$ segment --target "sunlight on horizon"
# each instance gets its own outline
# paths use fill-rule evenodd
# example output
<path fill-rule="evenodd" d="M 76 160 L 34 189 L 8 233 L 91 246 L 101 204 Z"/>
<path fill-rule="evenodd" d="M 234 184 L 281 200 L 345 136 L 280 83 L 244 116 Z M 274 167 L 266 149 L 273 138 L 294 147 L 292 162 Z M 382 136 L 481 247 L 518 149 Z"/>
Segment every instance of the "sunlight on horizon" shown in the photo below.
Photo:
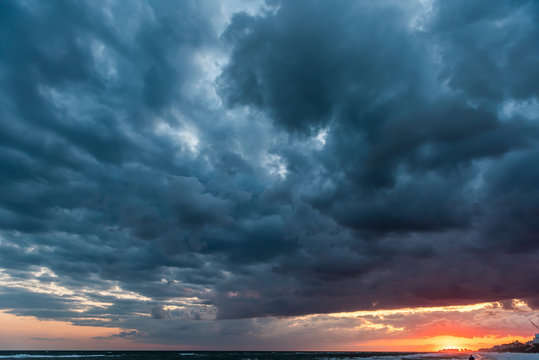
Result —
<path fill-rule="evenodd" d="M 502 305 L 496 302 L 465 305 L 460 305 L 437 307 L 425 307 L 324 314 L 316 314 L 287 318 L 271 318 L 281 330 L 271 335 L 278 337 L 294 333 L 295 329 L 309 327 L 314 334 L 333 333 L 338 340 L 340 332 L 343 339 L 325 345 L 313 343 L 307 348 L 304 344 L 293 350 L 332 351 L 406 351 L 436 352 L 445 349 L 467 349 L 473 351 L 515 341 L 526 342 L 531 340 L 530 336 L 520 334 L 492 335 L 485 330 L 462 328 L 465 334 L 458 335 L 459 329 L 450 328 L 416 330 L 409 329 L 406 324 L 413 321 L 416 316 L 426 317 L 424 321 L 435 321 L 444 314 L 454 314 L 490 312 L 494 310 L 502 311 L 496 316 L 503 316 Z M 87 349 L 182 350 L 212 350 L 211 346 L 194 346 L 170 345 L 148 342 L 139 342 L 135 337 L 123 336 L 129 329 L 114 327 L 76 325 L 69 321 L 41 320 L 31 316 L 18 316 L 0 310 L 0 322 L 4 326 L 0 330 L 0 349 L 41 349 L 46 348 Z M 340 319 L 350 321 L 361 321 L 351 328 L 334 323 Z M 398 323 L 405 324 L 401 326 L 384 322 L 393 316 L 398 316 Z M 346 340 L 355 334 L 365 334 L 365 339 L 352 341 Z M 522 308 L 526 304 L 516 298 L 513 302 Z M 197 320 L 204 324 L 210 324 L 216 320 Z M 507 314 L 506 322 L 511 320 L 511 314 Z M 376 339 L 371 338 L 371 334 L 379 334 Z M 524 333 L 531 332 L 523 328 Z"/>

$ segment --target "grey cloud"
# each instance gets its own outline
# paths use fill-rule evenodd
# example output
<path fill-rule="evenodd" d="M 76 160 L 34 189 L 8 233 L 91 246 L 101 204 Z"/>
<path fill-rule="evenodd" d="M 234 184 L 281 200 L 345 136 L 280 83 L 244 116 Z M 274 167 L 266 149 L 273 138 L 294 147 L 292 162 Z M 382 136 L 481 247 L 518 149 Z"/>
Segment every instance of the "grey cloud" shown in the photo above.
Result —
<path fill-rule="evenodd" d="M 43 341 L 62 341 L 67 339 L 65 338 L 60 338 L 62 337 L 57 338 L 39 337 L 33 337 L 29 338 L 32 340 Z"/>
<path fill-rule="evenodd" d="M 473 100 L 500 101 L 508 97 L 520 99 L 536 97 L 538 92 L 537 83 L 539 74 L 533 63 L 537 61 L 537 53 L 534 39 L 538 36 L 537 21 L 537 4 L 532 1 L 501 1 L 487 9 L 486 2 L 467 3 L 461 0 L 450 4 L 439 1 L 436 11 L 436 18 L 432 25 L 433 30 L 440 33 L 442 56 L 446 59 L 443 74 L 448 78 L 450 87 L 462 91 Z M 498 21 L 506 21 L 503 27 L 497 26 Z"/>
<path fill-rule="evenodd" d="M 231 60 L 220 79 L 220 92 L 231 106 L 253 106 L 271 114 L 275 124 L 290 131 L 311 134 L 322 126 L 330 129 L 320 159 L 323 170 L 302 197 L 313 207 L 370 242 L 370 247 L 358 247 L 372 262 L 363 268 L 358 256 L 342 273 L 339 289 L 347 289 L 346 276 L 366 279 L 378 269 L 394 269 L 405 254 L 391 252 L 382 257 L 376 242 L 388 236 L 423 233 L 428 246 L 413 251 L 425 260 L 415 259 L 417 268 L 428 274 L 436 263 L 454 267 L 443 254 L 470 250 L 469 242 L 488 253 L 501 250 L 526 251 L 536 248 L 536 238 L 530 234 L 525 238 L 517 233 L 535 233 L 529 220 L 501 221 L 510 214 L 498 216 L 496 212 L 511 212 L 511 207 L 491 204 L 499 197 L 533 218 L 533 200 L 526 201 L 513 192 L 507 195 L 504 185 L 493 192 L 486 190 L 498 175 L 512 177 L 516 171 L 505 171 L 501 164 L 513 164 L 515 157 L 533 158 L 537 141 L 537 125 L 532 121 L 516 117 L 506 122 L 498 116 L 507 99 L 527 98 L 531 102 L 538 93 L 522 84 L 513 87 L 512 79 L 533 77 L 535 70 L 516 66 L 508 59 L 502 64 L 496 54 L 511 53 L 518 44 L 527 42 L 525 58 L 536 56 L 538 48 L 529 42 L 537 28 L 533 3 L 501 3 L 485 11 L 478 5 L 435 3 L 431 20 L 421 30 L 410 28 L 412 14 L 406 6 L 339 4 L 347 10 L 321 3 L 308 7 L 301 3 L 282 3 L 277 12 L 258 17 L 241 14 L 235 17 L 223 36 L 233 49 Z M 458 290 L 454 280 L 464 281 L 466 275 L 457 273 L 435 285 L 425 278 L 424 282 L 440 290 L 429 295 L 418 289 L 419 302 L 431 303 L 430 296 L 439 301 L 469 301 L 468 294 L 474 287 Z M 398 277 L 383 290 L 360 282 L 362 308 L 381 301 L 375 292 L 395 292 L 405 303 L 408 281 Z M 436 240 L 439 233 L 457 234 L 462 230 L 467 231 L 475 240 L 455 240 L 450 247 Z M 490 31 L 501 18 L 506 20 L 505 26 L 495 29 L 507 37 L 515 35 L 510 42 L 491 42 Z M 458 56 L 472 56 L 475 45 L 483 48 L 486 58 L 475 57 L 471 63 Z M 475 65 L 488 72 L 489 61 L 496 65 L 492 70 L 507 80 L 474 70 Z M 317 288 L 322 294 L 335 291 L 338 287 L 327 283 Z M 529 166 L 519 178 L 533 181 L 533 171 Z M 458 82 L 460 78 L 483 84 L 472 88 Z M 291 164 L 298 160 L 293 152 L 282 152 Z M 469 259 L 482 267 L 494 259 Z M 335 269 L 328 269 L 317 280 L 332 273 Z M 309 313 L 307 302 L 302 299 L 303 310 Z M 326 253 L 326 257 L 341 265 L 340 261 Z M 316 302 L 322 305 L 324 295 L 318 295 Z M 520 20 L 527 25 L 515 28 Z M 530 89 L 524 94 L 515 89 Z M 495 95 L 491 88 L 504 96 Z"/>

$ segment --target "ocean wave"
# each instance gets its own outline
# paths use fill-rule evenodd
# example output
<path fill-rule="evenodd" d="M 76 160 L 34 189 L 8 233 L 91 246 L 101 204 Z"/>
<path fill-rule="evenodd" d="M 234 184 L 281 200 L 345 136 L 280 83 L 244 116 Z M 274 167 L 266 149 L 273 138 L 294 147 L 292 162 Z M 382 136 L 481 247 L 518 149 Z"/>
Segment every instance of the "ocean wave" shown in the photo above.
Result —
<path fill-rule="evenodd" d="M 206 354 L 196 353 L 188 352 L 184 352 L 182 353 L 178 353 L 178 355 L 183 356 L 203 356 Z"/>
<path fill-rule="evenodd" d="M 13 354 L 11 355 L 0 355 L 0 359 L 15 359 L 38 358 L 82 358 L 103 357 L 116 357 L 120 355 L 95 354 L 72 354 L 66 355 L 34 354 Z"/>

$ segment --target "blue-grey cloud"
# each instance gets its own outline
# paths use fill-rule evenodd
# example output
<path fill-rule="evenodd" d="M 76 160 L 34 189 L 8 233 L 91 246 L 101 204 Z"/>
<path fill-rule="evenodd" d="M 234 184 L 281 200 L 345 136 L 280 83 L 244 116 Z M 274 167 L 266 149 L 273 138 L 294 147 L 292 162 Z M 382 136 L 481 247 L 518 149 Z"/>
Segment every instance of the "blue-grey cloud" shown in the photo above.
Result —
<path fill-rule="evenodd" d="M 178 327 L 206 328 L 198 320 L 260 317 L 527 298 L 534 307 L 539 295 L 530 282 L 538 276 L 534 260 L 539 250 L 537 168 L 539 136 L 538 5 L 532 1 L 414 3 L 376 2 L 269 2 L 245 11 L 209 1 L 141 2 L 129 7 L 120 2 L 0 2 L 0 243 L 0 275 L 4 282 L 0 306 L 15 314 L 70 321 L 80 324 L 129 328 L 119 336 L 141 339 L 151 332 L 152 342 Z M 153 333 L 146 322 L 162 322 Z"/>

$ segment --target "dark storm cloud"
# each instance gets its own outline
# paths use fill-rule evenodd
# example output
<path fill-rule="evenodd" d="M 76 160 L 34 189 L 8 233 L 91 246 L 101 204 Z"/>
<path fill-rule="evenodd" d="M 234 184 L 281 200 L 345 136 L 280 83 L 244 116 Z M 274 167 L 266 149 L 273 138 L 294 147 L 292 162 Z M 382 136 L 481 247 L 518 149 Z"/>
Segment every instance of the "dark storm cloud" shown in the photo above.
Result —
<path fill-rule="evenodd" d="M 459 1 L 451 3 L 439 2 L 436 16 L 431 29 L 440 35 L 440 39 L 444 46 L 441 48 L 442 56 L 447 60 L 444 65 L 443 73 L 450 78 L 449 83 L 451 87 L 462 91 L 472 99 L 502 101 L 508 97 L 519 99 L 526 99 L 537 96 L 539 73 L 535 65 L 538 59 L 536 40 L 539 34 L 537 8 L 537 3 L 525 1 L 502 1 L 492 6 L 485 6 L 489 3 L 482 1 L 469 3 Z M 505 22 L 503 26 L 498 25 L 500 21 Z"/>
<path fill-rule="evenodd" d="M 523 100 L 537 104 L 537 90 L 533 86 L 538 52 L 534 39 L 537 33 L 536 3 L 530 2 L 501 2 L 483 11 L 484 6 L 462 2 L 434 3 L 428 23 L 419 24 L 413 4 L 336 4 L 320 2 L 313 6 L 295 2 L 281 4 L 277 12 L 258 17 L 238 14 L 224 33 L 224 38 L 233 48 L 231 59 L 220 78 L 220 91 L 230 105 L 248 105 L 269 113 L 277 125 L 301 137 L 327 127 L 329 131 L 320 160 L 324 170 L 304 188 L 301 199 L 342 226 L 353 230 L 357 238 L 347 244 L 359 255 L 340 271 L 343 261 L 327 252 L 317 262 L 331 259 L 323 275 L 315 278 L 324 285 L 304 283 L 292 285 L 299 300 L 296 307 L 285 291 L 281 300 L 273 296 L 260 296 L 290 312 L 335 311 L 350 304 L 364 308 L 372 305 L 398 306 L 404 303 L 432 303 L 431 299 L 457 302 L 493 297 L 511 297 L 516 285 L 506 295 L 502 289 L 481 289 L 482 275 L 470 276 L 468 266 L 439 281 L 429 276 L 416 287 L 408 280 L 437 269 L 451 269 L 459 259 L 478 269 L 494 265 L 505 252 L 535 252 L 539 244 L 532 219 L 536 213 L 534 193 L 534 166 L 519 163 L 537 158 L 537 105 L 527 118 L 512 113 L 507 120 L 501 113 L 505 105 Z M 518 271 L 508 274 L 495 270 L 487 282 L 503 282 Z M 403 243 L 397 251 L 381 246 L 388 235 Z M 317 296 L 311 309 L 299 289 L 304 286 Z M 333 272 L 338 274 L 339 285 L 321 281 L 323 277 Z M 402 261 L 413 262 L 417 272 L 405 268 L 397 272 Z M 409 234 L 423 234 L 422 244 L 415 245 Z M 388 270 L 394 280 L 379 277 L 382 269 Z M 522 275 L 534 272 L 533 268 L 521 264 Z M 440 241 L 439 234 L 444 232 L 456 238 Z M 294 162 L 293 154 L 283 152 L 284 157 Z M 323 304 L 326 295 L 335 306 Z M 518 292 L 529 292 L 524 284 Z M 359 254 L 372 261 L 360 261 Z M 370 282 L 383 282 L 383 287 Z M 238 300 L 230 299 L 230 307 Z"/>
<path fill-rule="evenodd" d="M 114 2 L 43 3 L 3 1 L 0 5 L 0 87 L 2 116 L 0 123 L 0 274 L 5 282 L 1 307 L 19 315 L 32 315 L 102 326 L 106 317 L 114 318 L 108 325 L 141 330 L 124 336 L 139 338 L 148 333 L 146 321 L 162 324 L 150 337 L 168 339 L 173 328 L 183 335 L 201 319 L 287 315 L 526 298 L 535 306 L 539 295 L 530 282 L 538 276 L 534 260 L 538 250 L 538 120 L 538 11 L 536 2 L 434 2 L 431 8 L 416 3 L 369 2 L 298 2 L 268 3 L 257 12 L 238 12 L 229 19 L 224 7 L 211 2 L 140 2 L 130 7 Z M 34 295 L 23 283 L 30 280 L 70 289 L 95 305 L 73 314 L 82 301 L 75 296 Z M 254 326 L 244 321 L 237 331 Z"/>

